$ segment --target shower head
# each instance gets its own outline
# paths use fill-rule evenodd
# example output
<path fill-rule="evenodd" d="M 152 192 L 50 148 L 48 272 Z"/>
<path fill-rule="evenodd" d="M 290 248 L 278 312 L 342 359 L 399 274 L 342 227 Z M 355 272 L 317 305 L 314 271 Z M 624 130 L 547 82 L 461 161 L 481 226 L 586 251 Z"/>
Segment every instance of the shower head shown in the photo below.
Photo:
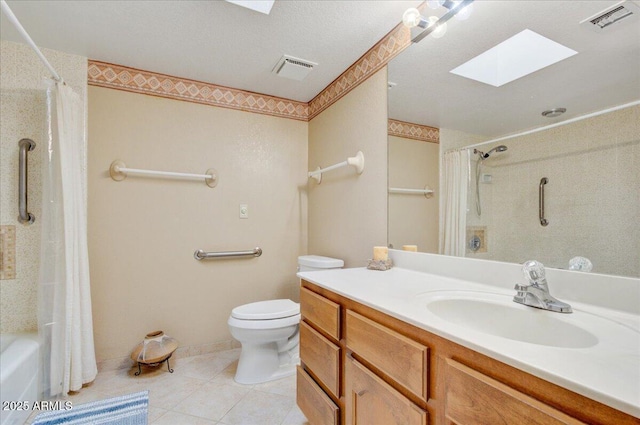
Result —
<path fill-rule="evenodd" d="M 483 160 L 489 158 L 490 155 L 494 152 L 503 152 L 507 150 L 507 146 L 503 145 L 500 145 L 493 148 L 486 153 L 483 152 L 476 149 L 474 149 L 474 153 L 478 154 L 481 160 L 482 159 Z"/>

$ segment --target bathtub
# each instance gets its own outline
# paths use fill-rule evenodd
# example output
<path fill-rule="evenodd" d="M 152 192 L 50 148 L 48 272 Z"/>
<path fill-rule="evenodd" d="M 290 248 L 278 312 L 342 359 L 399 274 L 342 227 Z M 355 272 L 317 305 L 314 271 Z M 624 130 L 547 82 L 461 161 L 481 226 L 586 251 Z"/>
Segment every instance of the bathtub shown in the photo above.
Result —
<path fill-rule="evenodd" d="M 30 415 L 30 407 L 38 398 L 39 344 L 37 334 L 30 334 L 8 335 L 0 335 L 0 380 L 2 408 L 0 418 L 0 425 L 22 425 Z"/>

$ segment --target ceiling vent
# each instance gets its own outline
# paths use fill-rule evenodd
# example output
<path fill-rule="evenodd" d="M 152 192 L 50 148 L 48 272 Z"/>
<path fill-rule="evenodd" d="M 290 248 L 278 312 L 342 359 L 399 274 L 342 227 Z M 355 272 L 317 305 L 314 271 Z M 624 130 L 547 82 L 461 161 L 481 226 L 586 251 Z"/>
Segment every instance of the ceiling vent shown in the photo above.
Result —
<path fill-rule="evenodd" d="M 629 0 L 618 3 L 580 22 L 581 26 L 585 26 L 596 32 L 601 32 L 611 27 L 615 24 L 634 22 L 638 22 L 638 18 L 640 17 L 640 8 Z"/>
<path fill-rule="evenodd" d="M 303 80 L 318 64 L 305 60 L 285 55 L 283 56 L 272 70 L 273 73 L 281 77 L 292 79 L 299 81 Z"/>

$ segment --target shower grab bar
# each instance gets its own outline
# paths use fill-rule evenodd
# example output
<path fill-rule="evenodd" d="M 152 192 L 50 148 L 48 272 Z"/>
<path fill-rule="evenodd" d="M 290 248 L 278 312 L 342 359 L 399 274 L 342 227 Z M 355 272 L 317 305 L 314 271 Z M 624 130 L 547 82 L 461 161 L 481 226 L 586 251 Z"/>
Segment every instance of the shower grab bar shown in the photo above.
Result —
<path fill-rule="evenodd" d="M 131 168 L 127 168 L 125 162 L 118 160 L 112 162 L 109 170 L 111 178 L 116 181 L 121 181 L 125 179 L 128 174 L 135 175 L 141 175 L 174 178 L 197 179 L 204 179 L 206 184 L 210 187 L 216 187 L 218 180 L 217 171 L 214 169 L 210 169 L 206 170 L 205 174 L 185 173 L 164 171 L 148 170 Z"/>
<path fill-rule="evenodd" d="M 427 198 L 431 198 L 435 191 L 428 186 L 423 189 L 416 189 L 400 188 L 390 187 L 388 190 L 389 193 L 402 194 L 422 194 Z"/>
<path fill-rule="evenodd" d="M 358 151 L 354 157 L 348 157 L 346 161 L 323 168 L 317 167 L 317 169 L 313 171 L 308 172 L 308 177 L 315 179 L 319 185 L 322 181 L 322 173 L 346 166 L 355 166 L 357 174 L 361 174 L 364 169 L 364 155 L 362 151 Z"/>
<path fill-rule="evenodd" d="M 547 226 L 549 223 L 547 219 L 545 219 L 544 204 L 544 188 L 545 186 L 548 182 L 548 178 L 544 177 L 540 180 L 539 189 L 539 218 L 541 226 Z"/>
<path fill-rule="evenodd" d="M 18 221 L 21 223 L 26 225 L 31 224 L 35 221 L 35 216 L 28 212 L 27 192 L 28 158 L 27 152 L 35 149 L 36 144 L 30 139 L 24 138 L 19 141 L 19 186 L 18 190 L 19 198 L 19 212 Z"/>
<path fill-rule="evenodd" d="M 194 258 L 199 261 L 205 259 L 227 258 L 242 257 L 260 257 L 262 254 L 262 248 L 257 247 L 252 250 L 240 251 L 209 252 L 206 252 L 202 250 L 198 250 L 194 252 Z"/>

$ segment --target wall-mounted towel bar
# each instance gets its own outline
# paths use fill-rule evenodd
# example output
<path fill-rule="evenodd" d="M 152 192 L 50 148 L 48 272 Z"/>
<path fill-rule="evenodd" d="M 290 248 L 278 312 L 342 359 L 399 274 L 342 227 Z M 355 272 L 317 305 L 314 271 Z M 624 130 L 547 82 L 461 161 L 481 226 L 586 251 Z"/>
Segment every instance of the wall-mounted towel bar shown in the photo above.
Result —
<path fill-rule="evenodd" d="M 427 186 L 423 189 L 418 189 L 398 188 L 390 187 L 388 191 L 395 194 L 422 194 L 427 198 L 431 198 L 434 194 L 434 190 Z"/>
<path fill-rule="evenodd" d="M 262 249 L 258 247 L 252 250 L 242 251 L 236 251 L 214 252 L 206 252 L 202 250 L 198 250 L 194 252 L 194 258 L 199 261 L 205 259 L 227 258 L 242 257 L 258 257 L 262 255 Z"/>
<path fill-rule="evenodd" d="M 140 175 L 156 177 L 161 177 L 185 179 L 204 180 L 207 185 L 212 188 L 216 186 L 218 182 L 218 175 L 216 170 L 211 168 L 206 170 L 205 174 L 182 173 L 176 172 L 161 171 L 127 168 L 125 162 L 118 160 L 112 162 L 109 171 L 113 180 L 120 181 L 124 180 L 129 174 L 134 175 Z"/>
<path fill-rule="evenodd" d="M 364 169 L 364 156 L 362 152 L 358 151 L 354 157 L 348 157 L 347 160 L 337 164 L 323 168 L 318 167 L 317 169 L 308 173 L 308 177 L 315 179 L 318 184 L 320 184 L 322 180 L 322 173 L 346 166 L 355 166 L 357 174 L 361 174 Z"/>
<path fill-rule="evenodd" d="M 34 215 L 28 212 L 27 201 L 27 191 L 28 157 L 27 153 L 35 148 L 35 142 L 26 138 L 19 141 L 19 195 L 19 214 L 18 219 L 20 223 L 26 224 L 32 224 L 35 220 Z"/>

